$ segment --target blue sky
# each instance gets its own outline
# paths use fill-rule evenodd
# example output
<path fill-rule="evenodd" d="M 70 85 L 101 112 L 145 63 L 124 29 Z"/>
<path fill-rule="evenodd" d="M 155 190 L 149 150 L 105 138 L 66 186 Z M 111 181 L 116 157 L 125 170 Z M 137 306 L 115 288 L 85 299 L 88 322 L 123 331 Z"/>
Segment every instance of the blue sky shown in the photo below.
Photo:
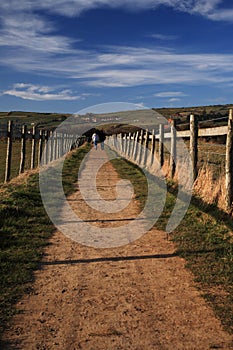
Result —
<path fill-rule="evenodd" d="M 28 111 L 74 113 L 84 108 L 97 104 L 113 102 L 126 102 L 148 107 L 181 107 L 185 106 L 233 103 L 233 3 L 229 0 L 76 0 L 9 0 L 0 2 L 0 111 L 21 110 Z"/>

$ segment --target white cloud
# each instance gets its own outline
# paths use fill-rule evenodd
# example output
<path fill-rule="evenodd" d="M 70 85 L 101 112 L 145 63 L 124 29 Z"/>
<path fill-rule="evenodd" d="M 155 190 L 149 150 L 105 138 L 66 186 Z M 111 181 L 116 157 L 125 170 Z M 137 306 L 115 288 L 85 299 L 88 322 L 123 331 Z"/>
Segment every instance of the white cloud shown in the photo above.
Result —
<path fill-rule="evenodd" d="M 87 96 L 87 94 L 82 94 L 78 96 L 77 95 L 73 95 L 71 91 L 69 89 L 58 91 L 58 90 L 51 87 L 45 86 L 41 86 L 30 84 L 21 83 L 18 83 L 14 84 L 12 89 L 4 91 L 2 94 L 4 95 L 8 95 L 18 97 L 27 100 L 41 101 L 64 100 L 76 100 L 85 99 Z"/>
<path fill-rule="evenodd" d="M 99 48 L 104 52 L 100 53 L 95 51 L 77 50 L 73 53 L 51 57 L 49 54 L 28 52 L 18 50 L 17 56 L 13 56 L 11 53 L 6 57 L 0 57 L 0 63 L 10 66 L 17 70 L 52 76 L 59 78 L 63 78 L 72 79 L 79 82 L 79 85 L 85 85 L 95 87 L 132 87 L 130 86 L 182 83 L 200 84 L 210 82 L 213 84 L 233 83 L 233 55 L 227 54 L 182 54 L 174 50 L 166 49 L 153 49 L 133 47 L 117 47 L 112 46 Z M 178 97 L 173 95 L 170 97 Z"/>
<path fill-rule="evenodd" d="M 177 36 L 173 35 L 166 35 L 158 33 L 154 33 L 156 34 L 151 34 L 150 37 L 156 39 L 165 41 L 176 40 L 177 38 Z"/>
<path fill-rule="evenodd" d="M 168 91 L 166 92 L 162 92 L 154 94 L 155 97 L 168 98 L 168 97 L 181 96 L 188 96 L 182 92 L 176 91 L 170 92 L 172 91 Z"/>
<path fill-rule="evenodd" d="M 23 12 L 32 13 L 33 11 L 44 10 L 51 13 L 57 13 L 61 15 L 71 17 L 80 15 L 83 12 L 91 9 L 104 8 L 126 8 L 133 11 L 140 10 L 155 10 L 162 5 L 173 8 L 176 11 L 186 12 L 192 14 L 198 14 L 213 20 L 220 20 L 233 21 L 228 12 L 228 10 L 221 9 L 222 0 L 142 0 L 68 0 L 42 0 L 38 1 L 30 0 L 12 0 L 10 1 L 1 1 L 0 8 L 2 14 L 12 12 L 12 11 L 16 13 Z"/>
<path fill-rule="evenodd" d="M 172 98 L 170 99 L 169 100 L 170 103 L 181 101 L 180 100 L 179 98 Z"/>
<path fill-rule="evenodd" d="M 54 25 L 46 20 L 41 16 L 40 17 L 36 15 L 24 13 L 12 13 L 2 18 L 2 28 L 0 31 L 0 46 L 12 47 L 14 48 L 19 47 L 33 51 L 38 51 L 50 53 L 71 53 L 74 41 L 69 38 L 63 36 L 55 35 L 54 33 L 55 29 Z"/>
<path fill-rule="evenodd" d="M 49 21 L 34 11 L 43 10 L 52 13 L 59 13 L 65 16 L 76 16 L 89 9 L 106 6 L 114 8 L 122 7 L 134 10 L 155 9 L 161 5 L 169 6 L 179 11 L 202 15 L 214 20 L 231 20 L 228 11 L 219 9 L 223 0 L 103 0 L 43 0 L 39 1 L 21 0 L 0 1 L 0 17 L 2 25 L 0 32 L 0 46 L 7 46 L 7 50 L 3 51 L 0 57 L 0 64 L 4 65 L 19 71 L 38 74 L 60 78 L 72 79 L 80 84 L 95 87 L 125 87 L 162 84 L 185 83 L 199 84 L 208 82 L 219 84 L 233 82 L 233 55 L 228 54 L 183 54 L 168 48 L 158 49 L 152 49 L 141 47 L 99 47 L 99 52 L 92 50 L 78 50 L 73 48 L 74 41 L 69 38 L 55 34 L 55 23 Z M 76 97 L 66 91 L 45 91 L 46 87 L 37 87 L 33 90 L 31 86 L 15 86 L 12 90 L 8 90 L 6 93 L 23 98 L 40 99 L 75 99 Z M 155 33 L 154 36 L 162 40 L 170 40 L 176 37 Z M 169 96 L 163 96 L 173 98 L 181 96 L 173 93 Z"/>
<path fill-rule="evenodd" d="M 215 11 L 209 14 L 208 17 L 210 19 L 217 21 L 227 21 L 232 22 L 233 20 L 233 9 L 227 9 L 225 10 L 221 10 Z"/>
<path fill-rule="evenodd" d="M 0 46 L 4 46 L 10 48 L 16 48 L 49 54 L 55 54 L 74 53 L 74 43 L 78 41 L 61 35 L 56 35 L 57 25 L 37 11 L 43 11 L 53 14 L 59 13 L 61 15 L 70 17 L 75 16 L 79 16 L 83 11 L 87 11 L 91 9 L 104 7 L 113 8 L 122 8 L 135 11 L 148 9 L 155 10 L 162 5 L 173 8 L 176 11 L 181 11 L 193 14 L 204 16 L 212 20 L 220 20 L 233 21 L 233 9 L 226 10 L 219 7 L 224 0 L 122 0 L 42 0 L 38 1 L 30 0 L 13 0 L 9 1 L 0 1 Z M 174 40 L 177 38 L 172 35 L 166 35 L 159 33 L 151 34 L 153 38 L 161 40 Z M 118 59 L 119 65 L 123 59 L 130 61 L 131 57 L 116 57 L 115 54 L 114 59 Z M 103 55 L 102 60 L 111 60 L 111 55 Z"/>

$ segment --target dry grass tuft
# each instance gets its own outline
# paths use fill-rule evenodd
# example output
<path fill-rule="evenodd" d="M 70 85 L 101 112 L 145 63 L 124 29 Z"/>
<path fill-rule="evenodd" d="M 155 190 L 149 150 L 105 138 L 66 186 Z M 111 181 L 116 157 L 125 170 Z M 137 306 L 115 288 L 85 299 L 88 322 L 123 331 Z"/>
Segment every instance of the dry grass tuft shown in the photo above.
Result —
<path fill-rule="evenodd" d="M 206 203 L 210 204 L 214 204 L 219 207 L 219 208 L 224 210 L 225 208 L 225 198 L 226 194 L 225 189 L 225 179 L 224 174 L 222 174 L 217 177 L 215 176 L 212 168 L 206 163 L 199 171 L 198 176 L 194 184 L 194 192 L 203 199 Z"/>

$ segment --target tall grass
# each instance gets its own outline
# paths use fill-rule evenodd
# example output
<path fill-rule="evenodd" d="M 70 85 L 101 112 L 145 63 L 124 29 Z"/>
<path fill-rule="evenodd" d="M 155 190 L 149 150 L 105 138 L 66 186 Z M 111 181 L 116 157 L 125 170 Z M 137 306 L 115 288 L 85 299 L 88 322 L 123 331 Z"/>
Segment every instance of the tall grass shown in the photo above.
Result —
<path fill-rule="evenodd" d="M 194 184 L 194 190 L 197 195 L 204 201 L 209 204 L 213 204 L 224 211 L 226 207 L 225 203 L 226 201 L 225 174 L 223 172 L 217 176 L 215 172 L 211 166 L 206 162 L 203 167 L 199 169 L 198 176 Z"/>

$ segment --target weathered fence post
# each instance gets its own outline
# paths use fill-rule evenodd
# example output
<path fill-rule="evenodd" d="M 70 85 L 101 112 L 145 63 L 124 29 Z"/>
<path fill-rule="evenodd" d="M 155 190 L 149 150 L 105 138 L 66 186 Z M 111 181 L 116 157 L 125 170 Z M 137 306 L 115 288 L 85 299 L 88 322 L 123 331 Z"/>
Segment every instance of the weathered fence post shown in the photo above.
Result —
<path fill-rule="evenodd" d="M 123 138 L 124 142 L 123 154 L 126 155 L 127 153 L 127 135 L 126 132 Z"/>
<path fill-rule="evenodd" d="M 228 212 L 231 208 L 233 197 L 233 117 L 232 110 L 231 108 L 229 112 L 228 125 L 228 130 L 226 144 L 226 164 L 225 173 L 226 179 L 225 177 L 226 185 L 226 208 Z"/>
<path fill-rule="evenodd" d="M 56 160 L 58 157 L 58 133 L 56 132 L 54 132 L 54 155 L 53 160 Z"/>
<path fill-rule="evenodd" d="M 142 156 L 142 152 L 143 146 L 142 148 L 143 144 L 144 135 L 144 131 L 145 130 L 141 129 L 139 142 L 140 146 L 139 153 L 138 163 L 139 165 L 141 164 Z"/>
<path fill-rule="evenodd" d="M 41 129 L 39 132 L 39 142 L 38 157 L 38 165 L 39 167 L 41 162 L 43 150 L 43 132 Z"/>
<path fill-rule="evenodd" d="M 135 145 L 135 141 L 136 133 L 134 132 L 132 136 L 132 144 L 130 154 L 130 158 L 133 159 L 134 149 Z"/>
<path fill-rule="evenodd" d="M 118 150 L 116 149 L 118 149 L 117 138 L 117 134 L 116 134 L 112 135 L 113 140 L 112 138 L 113 144 L 114 149 Z"/>
<path fill-rule="evenodd" d="M 49 160 L 50 162 L 54 160 L 54 140 L 53 133 L 51 130 L 49 133 L 50 137 L 49 135 L 50 150 L 50 158 Z"/>
<path fill-rule="evenodd" d="M 48 164 L 49 162 L 49 157 L 48 159 L 49 154 L 48 145 L 48 131 L 46 130 L 45 129 L 44 138 L 45 143 L 44 148 L 44 164 Z"/>
<path fill-rule="evenodd" d="M 136 161 L 137 157 L 138 144 L 139 140 L 139 131 L 137 131 L 136 134 L 134 142 L 133 157 L 133 161 Z"/>
<path fill-rule="evenodd" d="M 147 129 L 146 131 L 145 137 L 145 141 L 144 146 L 145 144 L 144 151 L 144 158 L 143 165 L 146 166 L 147 162 L 148 151 L 149 139 L 149 133 Z"/>
<path fill-rule="evenodd" d="M 190 116 L 190 155 L 192 164 L 193 178 L 194 182 L 196 180 L 198 172 L 197 168 L 198 154 L 198 121 L 197 116 L 191 115 Z"/>
<path fill-rule="evenodd" d="M 171 123 L 171 147 L 170 164 L 170 177 L 173 178 L 175 174 L 176 166 L 176 120 L 172 120 Z"/>
<path fill-rule="evenodd" d="M 122 155 L 123 153 L 123 135 L 124 134 L 120 133 L 120 151 Z"/>
<path fill-rule="evenodd" d="M 21 154 L 20 161 L 19 174 L 23 173 L 24 171 L 25 166 L 26 152 L 26 140 L 27 126 L 25 125 L 23 125 L 21 131 Z"/>
<path fill-rule="evenodd" d="M 154 161 L 155 145 L 155 131 L 153 128 L 152 132 L 151 147 L 151 153 L 150 166 L 152 166 Z"/>
<path fill-rule="evenodd" d="M 59 158 L 63 156 L 64 152 L 64 148 L 65 134 L 64 132 L 61 133 L 60 146 L 60 153 Z"/>
<path fill-rule="evenodd" d="M 5 182 L 7 182 L 10 180 L 11 170 L 11 166 L 12 150 L 12 146 L 13 128 L 13 122 L 11 121 L 8 122 L 7 137 L 7 146 L 6 161 L 5 178 Z"/>
<path fill-rule="evenodd" d="M 165 125 L 161 124 L 159 126 L 159 152 L 158 150 L 159 154 L 159 161 L 160 167 L 163 167 L 164 163 L 164 126 Z"/>
<path fill-rule="evenodd" d="M 31 157 L 31 169 L 34 169 L 35 167 L 35 162 L 36 146 L 36 128 L 37 127 L 33 126 L 32 133 L 32 142 Z"/>
<path fill-rule="evenodd" d="M 129 132 L 128 141 L 127 154 L 128 158 L 130 158 L 131 144 L 131 132 Z"/>

